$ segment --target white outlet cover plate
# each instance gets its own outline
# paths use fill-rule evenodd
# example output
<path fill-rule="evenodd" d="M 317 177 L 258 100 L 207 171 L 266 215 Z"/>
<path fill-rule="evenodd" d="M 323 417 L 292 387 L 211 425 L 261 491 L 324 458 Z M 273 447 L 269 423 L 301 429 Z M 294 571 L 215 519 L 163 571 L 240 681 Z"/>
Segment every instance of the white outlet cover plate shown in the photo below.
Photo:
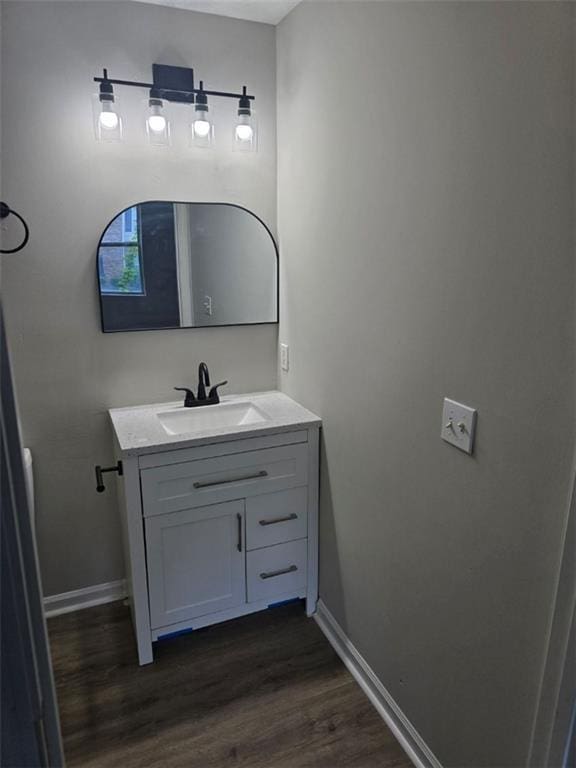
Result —
<path fill-rule="evenodd" d="M 443 407 L 441 437 L 447 442 L 467 453 L 471 455 L 473 451 L 477 414 L 477 410 L 445 397 Z"/>

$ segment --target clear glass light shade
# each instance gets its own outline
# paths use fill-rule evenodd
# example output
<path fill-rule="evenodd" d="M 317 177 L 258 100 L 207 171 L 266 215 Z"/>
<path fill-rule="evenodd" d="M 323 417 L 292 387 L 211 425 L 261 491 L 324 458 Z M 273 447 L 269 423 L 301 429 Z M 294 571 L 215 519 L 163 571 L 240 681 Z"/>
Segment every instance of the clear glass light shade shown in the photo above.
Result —
<path fill-rule="evenodd" d="M 236 151 L 252 152 L 257 150 L 257 125 L 253 111 L 250 115 L 242 114 L 237 116 L 234 127 L 233 142 L 233 149 Z"/>
<path fill-rule="evenodd" d="M 207 148 L 212 146 L 214 141 L 214 125 L 208 110 L 200 110 L 194 109 L 192 117 L 191 130 L 191 141 L 193 146 Z"/>
<path fill-rule="evenodd" d="M 93 98 L 93 113 L 95 134 L 98 141 L 121 141 L 123 132 L 123 124 L 122 117 L 119 110 L 117 101 L 115 97 L 102 100 L 99 94 L 95 94 Z"/>
<path fill-rule="evenodd" d="M 171 133 L 170 128 L 170 122 L 166 113 L 164 103 L 161 99 L 150 98 L 147 103 L 146 124 L 146 131 L 149 143 L 155 146 L 169 146 Z"/>

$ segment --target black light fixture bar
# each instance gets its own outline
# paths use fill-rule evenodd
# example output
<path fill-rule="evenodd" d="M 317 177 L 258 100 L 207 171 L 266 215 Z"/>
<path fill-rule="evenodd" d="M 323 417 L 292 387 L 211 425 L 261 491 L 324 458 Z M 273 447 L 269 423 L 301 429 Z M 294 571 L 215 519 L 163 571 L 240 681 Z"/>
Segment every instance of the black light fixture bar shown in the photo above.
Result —
<path fill-rule="evenodd" d="M 167 87 L 163 85 L 161 77 L 155 78 L 157 81 L 153 83 L 117 79 L 108 77 L 107 69 L 104 69 L 103 77 L 94 77 L 94 81 L 98 83 L 106 83 L 114 85 L 133 87 L 147 89 L 155 89 L 161 93 L 161 97 L 171 101 L 186 103 L 192 103 L 195 95 L 201 92 L 208 96 L 238 99 L 243 99 L 254 100 L 255 96 L 244 93 L 236 93 L 194 88 L 190 89 Z M 193 83 L 193 69 L 177 67 L 170 67 L 154 64 L 154 74 L 161 73 L 166 70 L 183 70 L 188 73 Z"/>

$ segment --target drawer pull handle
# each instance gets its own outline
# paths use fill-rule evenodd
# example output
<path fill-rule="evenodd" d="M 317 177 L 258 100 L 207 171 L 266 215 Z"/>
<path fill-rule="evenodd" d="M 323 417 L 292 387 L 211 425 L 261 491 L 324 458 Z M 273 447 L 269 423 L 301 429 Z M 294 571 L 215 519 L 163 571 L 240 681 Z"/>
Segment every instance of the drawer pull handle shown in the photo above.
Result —
<path fill-rule="evenodd" d="M 253 479 L 269 476 L 267 470 L 262 470 L 256 473 L 255 473 L 222 480 L 205 482 L 199 481 L 193 483 L 193 487 L 196 489 L 211 487 Z"/>
<path fill-rule="evenodd" d="M 262 526 L 266 526 L 275 524 L 289 521 L 297 519 L 298 515 L 294 513 L 289 514 L 289 515 L 272 519 L 260 520 L 259 523 Z"/>
<path fill-rule="evenodd" d="M 237 513 L 238 532 L 238 536 L 237 547 L 238 552 L 242 552 L 242 515 L 239 513 Z"/>
<path fill-rule="evenodd" d="M 260 573 L 260 578 L 264 580 L 267 579 L 276 577 L 285 574 L 297 571 L 298 569 L 296 565 L 292 565 L 287 568 L 275 571 L 265 572 Z"/>

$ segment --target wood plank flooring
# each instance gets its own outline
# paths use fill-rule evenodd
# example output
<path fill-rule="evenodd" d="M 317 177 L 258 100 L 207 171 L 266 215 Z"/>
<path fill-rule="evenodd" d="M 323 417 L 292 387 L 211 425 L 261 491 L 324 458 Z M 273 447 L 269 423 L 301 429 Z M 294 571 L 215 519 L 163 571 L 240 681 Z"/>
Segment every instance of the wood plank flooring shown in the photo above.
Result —
<path fill-rule="evenodd" d="M 156 644 L 155 664 L 138 668 L 128 609 L 120 602 L 53 618 L 48 623 L 55 671 L 67 764 L 72 768 L 290 768 L 411 768 L 411 763 L 312 620 L 307 618 L 300 603 L 272 609 Z"/>

